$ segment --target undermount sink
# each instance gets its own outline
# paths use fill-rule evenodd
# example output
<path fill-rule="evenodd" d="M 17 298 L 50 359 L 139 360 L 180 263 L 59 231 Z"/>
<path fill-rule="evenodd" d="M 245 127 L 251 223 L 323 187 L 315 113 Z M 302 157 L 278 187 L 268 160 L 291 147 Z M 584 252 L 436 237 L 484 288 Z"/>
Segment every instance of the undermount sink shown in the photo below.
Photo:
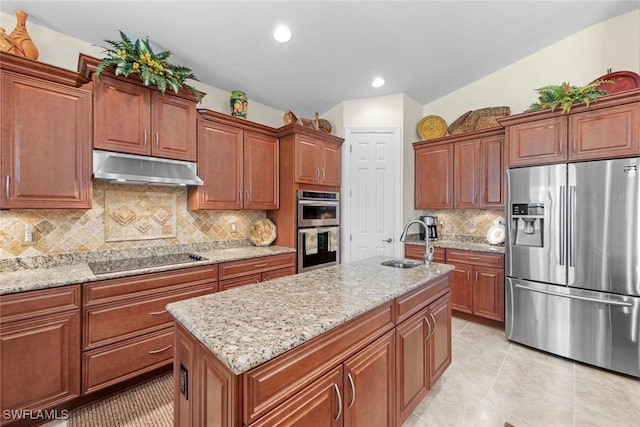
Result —
<path fill-rule="evenodd" d="M 419 266 L 423 264 L 419 263 L 413 261 L 401 260 L 391 260 L 383 262 L 382 261 L 381 265 L 395 268 L 401 268 L 405 269 L 410 268 L 414 268 Z"/>

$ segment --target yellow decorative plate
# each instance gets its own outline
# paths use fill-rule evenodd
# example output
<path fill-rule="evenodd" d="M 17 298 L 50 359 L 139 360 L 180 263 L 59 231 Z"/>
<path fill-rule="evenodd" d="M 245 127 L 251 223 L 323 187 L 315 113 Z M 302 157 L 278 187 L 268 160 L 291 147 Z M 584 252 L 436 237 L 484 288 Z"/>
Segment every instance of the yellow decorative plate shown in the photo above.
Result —
<path fill-rule="evenodd" d="M 265 218 L 258 220 L 251 225 L 250 232 L 250 239 L 254 245 L 259 246 L 267 246 L 271 244 L 277 237 L 276 228 L 275 224 L 270 220 Z"/>
<path fill-rule="evenodd" d="M 445 121 L 442 117 L 434 115 L 429 115 L 420 120 L 417 127 L 418 133 L 424 140 L 428 140 L 445 136 L 447 131 L 447 125 Z"/>

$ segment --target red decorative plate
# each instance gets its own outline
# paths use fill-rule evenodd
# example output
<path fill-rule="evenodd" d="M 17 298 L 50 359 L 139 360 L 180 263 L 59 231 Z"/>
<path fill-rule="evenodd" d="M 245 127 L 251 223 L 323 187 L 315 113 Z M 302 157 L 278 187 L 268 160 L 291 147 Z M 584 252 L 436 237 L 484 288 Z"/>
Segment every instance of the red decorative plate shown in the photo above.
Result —
<path fill-rule="evenodd" d="M 602 80 L 611 80 L 616 84 L 604 83 L 598 86 L 598 89 L 606 90 L 608 94 L 618 93 L 619 92 L 636 89 L 640 87 L 640 74 L 630 71 L 619 71 L 607 74 L 606 74 L 593 81 Z"/>

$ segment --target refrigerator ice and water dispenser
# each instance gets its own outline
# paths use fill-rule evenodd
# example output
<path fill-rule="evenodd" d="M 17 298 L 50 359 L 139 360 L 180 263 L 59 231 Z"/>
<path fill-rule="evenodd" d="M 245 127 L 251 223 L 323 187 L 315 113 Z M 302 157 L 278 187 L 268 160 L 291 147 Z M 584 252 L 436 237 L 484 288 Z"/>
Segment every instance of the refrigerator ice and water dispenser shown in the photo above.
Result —
<path fill-rule="evenodd" d="M 543 239 L 544 231 L 544 204 L 512 204 L 512 224 L 513 244 L 517 246 L 544 247 Z"/>

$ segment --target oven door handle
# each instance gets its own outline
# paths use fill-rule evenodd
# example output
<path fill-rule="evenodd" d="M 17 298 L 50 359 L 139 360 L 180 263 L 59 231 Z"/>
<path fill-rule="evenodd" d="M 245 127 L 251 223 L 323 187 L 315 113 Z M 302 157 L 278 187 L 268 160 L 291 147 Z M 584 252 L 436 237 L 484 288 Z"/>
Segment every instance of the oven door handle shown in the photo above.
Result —
<path fill-rule="evenodd" d="M 298 204 L 302 205 L 323 206 L 338 206 L 339 202 L 335 201 L 326 201 L 306 200 L 298 200 Z"/>
<path fill-rule="evenodd" d="M 299 233 L 303 233 L 302 234 L 306 233 L 306 230 L 314 230 L 318 232 L 319 233 L 329 232 L 332 228 L 340 228 L 337 225 L 333 227 L 313 227 L 303 228 L 299 229 Z"/>

